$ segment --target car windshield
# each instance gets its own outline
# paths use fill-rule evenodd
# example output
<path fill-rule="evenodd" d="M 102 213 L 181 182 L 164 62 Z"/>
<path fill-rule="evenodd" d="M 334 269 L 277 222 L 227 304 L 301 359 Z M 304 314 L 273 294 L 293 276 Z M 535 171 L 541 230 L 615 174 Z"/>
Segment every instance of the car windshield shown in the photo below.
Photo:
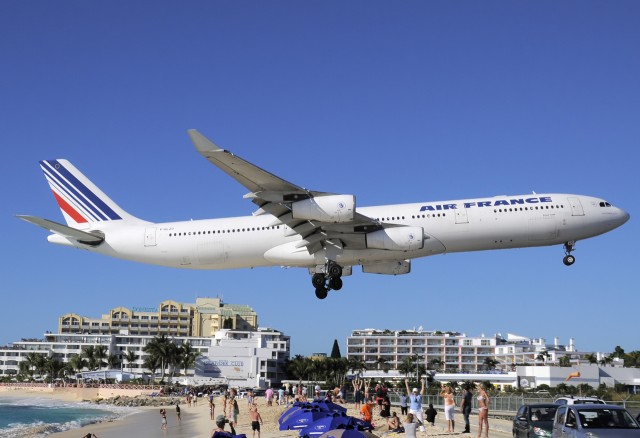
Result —
<path fill-rule="evenodd" d="M 530 413 L 530 420 L 534 422 L 537 421 L 552 421 L 555 415 L 557 407 L 538 407 L 532 406 Z"/>
<path fill-rule="evenodd" d="M 580 422 L 585 429 L 636 429 L 640 428 L 639 426 L 630 414 L 625 409 L 580 409 L 578 412 Z"/>

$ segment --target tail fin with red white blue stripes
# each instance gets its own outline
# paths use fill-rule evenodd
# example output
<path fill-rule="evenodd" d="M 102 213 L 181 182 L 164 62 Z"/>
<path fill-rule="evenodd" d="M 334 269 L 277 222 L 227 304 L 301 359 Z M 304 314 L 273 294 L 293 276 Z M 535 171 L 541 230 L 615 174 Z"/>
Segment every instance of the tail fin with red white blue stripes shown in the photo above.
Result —
<path fill-rule="evenodd" d="M 46 160 L 40 161 L 40 165 L 68 226 L 79 229 L 95 228 L 97 222 L 128 220 L 139 220 L 123 210 L 74 166 L 69 161 L 62 159 L 56 160 Z"/>

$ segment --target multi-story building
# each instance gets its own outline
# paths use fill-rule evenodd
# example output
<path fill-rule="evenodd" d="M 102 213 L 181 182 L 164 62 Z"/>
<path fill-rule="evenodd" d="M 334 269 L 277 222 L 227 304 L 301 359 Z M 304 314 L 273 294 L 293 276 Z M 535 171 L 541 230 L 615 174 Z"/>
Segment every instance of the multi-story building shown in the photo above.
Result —
<path fill-rule="evenodd" d="M 205 383 L 209 380 L 222 379 L 231 386 L 265 387 L 272 386 L 285 379 L 285 365 L 290 356 L 290 338 L 276 330 L 260 328 L 256 331 L 221 330 L 216 333 L 213 343 L 206 355 L 202 355 L 196 362 L 195 374 L 194 379 L 196 383 Z"/>
<path fill-rule="evenodd" d="M 453 369 L 465 372 L 476 371 L 484 365 L 485 358 L 493 358 L 498 337 L 487 337 L 473 338 L 457 332 L 433 332 L 418 330 L 410 330 L 394 331 L 386 330 L 366 329 L 353 331 L 351 336 L 347 337 L 347 357 L 360 359 L 369 367 L 384 366 L 391 369 L 396 369 L 405 359 L 419 356 L 428 368 Z"/>
<path fill-rule="evenodd" d="M 165 335 L 178 346 L 188 342 L 199 355 L 195 367 L 185 372 L 191 379 L 202 383 L 215 381 L 240 386 L 263 386 L 277 384 L 284 378 L 284 366 L 290 355 L 290 338 L 279 331 L 257 327 L 257 315 L 249 306 L 223 303 L 219 298 L 198 298 L 194 304 L 166 300 L 160 303 L 157 309 L 115 307 L 100 319 L 92 319 L 69 313 L 59 318 L 59 333 L 46 333 L 43 339 L 25 339 L 0 348 L 0 377 L 17 375 L 21 361 L 26 361 L 31 352 L 66 363 L 74 356 L 79 355 L 89 346 L 105 346 L 107 355 L 115 355 L 119 360 L 121 369 L 137 376 L 152 372 L 143 366 L 148 355 L 143 349 L 159 335 Z M 128 352 L 136 353 L 136 360 L 129 363 L 124 358 Z M 174 370 L 179 374 L 186 370 Z M 171 371 L 167 366 L 166 373 Z"/>
<path fill-rule="evenodd" d="M 498 366 L 506 370 L 516 365 L 530 365 L 552 363 L 557 363 L 561 357 L 568 356 L 572 363 L 586 363 L 584 357 L 591 352 L 578 352 L 572 338 L 568 346 L 561 345 L 556 337 L 553 344 L 547 344 L 543 338 L 534 339 L 508 334 L 506 338 L 501 335 L 470 337 L 463 333 L 416 330 L 405 330 L 399 331 L 366 329 L 353 331 L 347 339 L 347 357 L 361 359 L 368 367 L 379 368 L 383 366 L 389 369 L 397 369 L 404 359 L 419 357 L 427 368 L 451 372 L 474 373 Z M 604 356 L 600 353 L 594 353 L 599 360 Z"/>
<path fill-rule="evenodd" d="M 135 307 L 117 307 L 112 309 L 100 318 L 91 318 L 73 313 L 69 313 L 61 316 L 58 323 L 58 333 L 65 334 L 115 334 L 124 333 L 143 336 L 148 335 L 154 336 L 161 334 L 184 337 L 205 337 L 212 336 L 220 329 L 256 330 L 258 326 L 257 315 L 253 309 L 246 305 L 231 304 L 225 303 L 219 298 L 197 298 L 195 303 L 181 303 L 171 300 L 162 301 L 157 308 Z"/>

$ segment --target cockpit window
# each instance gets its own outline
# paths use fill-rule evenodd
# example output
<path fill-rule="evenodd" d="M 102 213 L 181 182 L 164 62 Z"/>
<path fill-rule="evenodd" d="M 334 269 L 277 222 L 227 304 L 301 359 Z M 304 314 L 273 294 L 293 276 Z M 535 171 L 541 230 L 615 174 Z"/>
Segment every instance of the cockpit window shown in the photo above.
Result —
<path fill-rule="evenodd" d="M 611 204 L 605 201 L 601 201 L 599 204 L 600 207 L 611 207 Z"/>

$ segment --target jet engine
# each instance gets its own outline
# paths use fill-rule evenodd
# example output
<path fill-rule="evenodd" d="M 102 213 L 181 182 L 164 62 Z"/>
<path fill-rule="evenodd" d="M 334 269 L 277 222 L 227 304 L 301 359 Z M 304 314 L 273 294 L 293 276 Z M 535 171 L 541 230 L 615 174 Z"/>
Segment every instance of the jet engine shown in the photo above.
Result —
<path fill-rule="evenodd" d="M 356 207 L 354 195 L 328 195 L 314 197 L 292 203 L 291 212 L 294 219 L 309 220 L 314 220 L 323 222 L 340 223 L 353 221 Z"/>
<path fill-rule="evenodd" d="M 423 234 L 423 227 L 394 227 L 392 228 L 387 228 L 366 234 L 366 247 L 370 249 L 377 249 L 399 251 L 410 251 L 422 249 L 424 245 Z"/>

